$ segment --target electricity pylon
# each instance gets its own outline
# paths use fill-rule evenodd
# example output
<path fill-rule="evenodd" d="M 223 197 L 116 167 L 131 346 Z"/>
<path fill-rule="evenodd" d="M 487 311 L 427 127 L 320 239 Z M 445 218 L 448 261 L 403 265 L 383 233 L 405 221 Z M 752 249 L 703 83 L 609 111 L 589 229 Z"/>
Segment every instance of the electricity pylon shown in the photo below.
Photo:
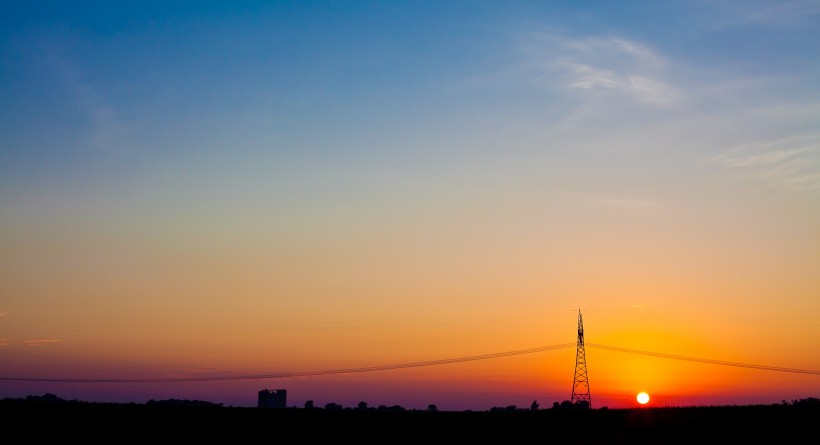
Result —
<path fill-rule="evenodd" d="M 584 338 L 583 321 L 580 309 L 579 308 L 578 325 L 578 334 L 576 358 L 573 387 L 570 403 L 580 405 L 587 405 L 584 407 L 591 407 L 591 400 L 587 370 L 585 355 Z"/>

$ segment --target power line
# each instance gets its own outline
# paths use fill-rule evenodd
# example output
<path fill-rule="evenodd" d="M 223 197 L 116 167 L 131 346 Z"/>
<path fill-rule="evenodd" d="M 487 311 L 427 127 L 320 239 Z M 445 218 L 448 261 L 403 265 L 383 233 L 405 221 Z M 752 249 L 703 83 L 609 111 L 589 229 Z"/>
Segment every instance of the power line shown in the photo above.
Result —
<path fill-rule="evenodd" d="M 160 383 L 224 381 L 274 379 L 349 374 L 402 369 L 432 366 L 484 360 L 530 354 L 574 347 L 576 343 L 561 344 L 487 354 L 444 359 L 364 367 L 314 371 L 244 374 L 203 377 L 122 379 L 112 378 L 90 378 L 86 379 L 52 378 L 0 377 L 0 381 L 37 382 L 68 383 Z M 753 369 L 814 375 L 820 375 L 820 371 L 725 361 L 669 354 L 590 343 L 585 344 L 590 347 L 618 352 L 717 365 L 747 368 Z"/>
<path fill-rule="evenodd" d="M 200 377 L 162 378 L 128 379 L 105 378 L 93 379 L 41 378 L 7 377 L 0 377 L 0 381 L 43 382 L 74 383 L 158 383 L 181 382 L 198 382 L 244 380 L 276 379 L 285 378 L 347 374 L 411 368 L 476 361 L 543 352 L 574 347 L 575 343 L 562 344 L 487 354 L 417 362 L 331 370 L 275 373 L 269 373 Z"/>
<path fill-rule="evenodd" d="M 816 370 L 810 370 L 794 368 L 790 368 L 735 362 L 723 361 L 719 360 L 699 358 L 669 354 L 618 347 L 589 343 L 585 345 L 595 348 L 634 354 L 644 355 L 663 358 L 727 366 L 747 368 L 772 371 L 796 373 L 815 375 L 820 375 L 820 371 Z"/>

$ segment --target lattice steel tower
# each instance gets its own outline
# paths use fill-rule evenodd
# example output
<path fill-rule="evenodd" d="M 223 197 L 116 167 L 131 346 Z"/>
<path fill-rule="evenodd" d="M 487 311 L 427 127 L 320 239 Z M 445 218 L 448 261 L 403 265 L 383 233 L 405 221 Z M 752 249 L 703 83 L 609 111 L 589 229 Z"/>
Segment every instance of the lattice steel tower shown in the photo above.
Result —
<path fill-rule="evenodd" d="M 576 358 L 573 387 L 570 402 L 573 404 L 584 404 L 588 407 L 591 407 L 591 401 L 586 362 L 585 355 L 584 338 L 583 321 L 580 309 L 579 308 L 578 323 L 578 334 Z"/>

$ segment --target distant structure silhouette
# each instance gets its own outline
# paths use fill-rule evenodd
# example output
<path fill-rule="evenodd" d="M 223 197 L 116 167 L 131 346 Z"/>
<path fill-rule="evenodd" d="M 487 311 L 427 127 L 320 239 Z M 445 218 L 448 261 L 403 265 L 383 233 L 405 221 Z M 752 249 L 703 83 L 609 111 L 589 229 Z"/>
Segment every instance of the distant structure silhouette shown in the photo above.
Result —
<path fill-rule="evenodd" d="M 287 404 L 287 391 L 283 389 L 270 390 L 266 388 L 258 392 L 258 408 L 286 408 Z"/>
<path fill-rule="evenodd" d="M 584 336 L 583 321 L 581 312 L 579 308 L 578 321 L 578 331 L 576 361 L 572 391 L 570 403 L 584 407 L 591 407 L 591 400 L 587 370 L 585 355 Z"/>

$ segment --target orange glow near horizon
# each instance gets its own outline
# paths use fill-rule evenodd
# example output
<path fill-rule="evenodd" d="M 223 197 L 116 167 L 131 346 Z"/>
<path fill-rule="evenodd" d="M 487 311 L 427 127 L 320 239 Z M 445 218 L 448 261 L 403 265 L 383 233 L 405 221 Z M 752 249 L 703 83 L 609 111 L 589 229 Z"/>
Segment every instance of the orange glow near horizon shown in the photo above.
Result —
<path fill-rule="evenodd" d="M 230 328 L 195 329 L 199 335 L 172 337 L 163 334 L 176 327 L 157 327 L 155 346 L 164 338 L 164 347 L 141 349 L 145 336 L 126 337 L 130 329 L 112 330 L 124 336 L 111 344 L 98 343 L 93 347 L 77 348 L 95 343 L 78 333 L 62 342 L 34 347 L 17 344 L 3 347 L 11 359 L 7 373 L 53 378 L 59 366 L 61 376 L 81 378 L 118 376 L 135 378 L 172 377 L 200 377 L 271 372 L 311 371 L 385 365 L 491 353 L 544 345 L 513 343 L 519 338 L 538 335 L 538 320 L 533 324 L 527 317 L 510 316 L 510 321 L 490 323 L 510 336 L 481 337 L 487 322 L 465 323 L 461 332 L 449 331 L 452 319 L 438 327 L 437 322 L 424 321 L 425 330 L 415 330 L 418 320 L 385 323 L 378 325 L 311 326 L 297 331 L 263 326 L 245 326 L 233 333 Z M 498 404 L 524 404 L 527 398 L 540 399 L 543 406 L 569 398 L 575 347 L 542 353 L 428 367 L 320 377 L 296 378 L 231 384 L 215 382 L 206 384 L 219 394 L 218 387 L 285 385 L 308 393 L 330 385 L 336 387 L 330 394 L 343 394 L 343 388 L 356 388 L 372 398 L 378 396 L 359 386 L 367 382 L 392 397 L 403 391 L 433 395 L 444 392 L 450 395 L 456 406 L 469 400 L 499 398 Z M 653 388 L 652 406 L 675 406 L 706 403 L 710 400 L 748 400 L 749 388 L 774 395 L 780 387 L 788 400 L 812 395 L 800 393 L 816 384 L 816 376 L 783 376 L 776 373 L 629 354 L 587 346 L 587 362 L 594 407 L 629 407 L 638 389 Z M 592 310 L 584 314 L 586 342 L 705 358 L 720 357 L 717 347 L 670 332 L 671 326 L 653 326 L 647 320 L 645 332 L 634 328 L 612 331 L 617 322 L 602 323 L 603 314 Z M 574 333 L 574 310 L 547 318 L 553 322 L 563 318 L 560 329 Z M 299 350 L 290 338 L 274 335 L 280 331 L 296 333 L 305 341 L 312 339 L 310 349 Z M 39 363 L 39 371 L 27 370 L 24 363 Z M 293 391 L 293 398 L 319 398 Z M 219 337 L 231 331 L 230 340 Z M 484 341 L 472 343 L 470 338 L 480 338 Z M 359 348 L 345 347 L 360 344 Z"/>

